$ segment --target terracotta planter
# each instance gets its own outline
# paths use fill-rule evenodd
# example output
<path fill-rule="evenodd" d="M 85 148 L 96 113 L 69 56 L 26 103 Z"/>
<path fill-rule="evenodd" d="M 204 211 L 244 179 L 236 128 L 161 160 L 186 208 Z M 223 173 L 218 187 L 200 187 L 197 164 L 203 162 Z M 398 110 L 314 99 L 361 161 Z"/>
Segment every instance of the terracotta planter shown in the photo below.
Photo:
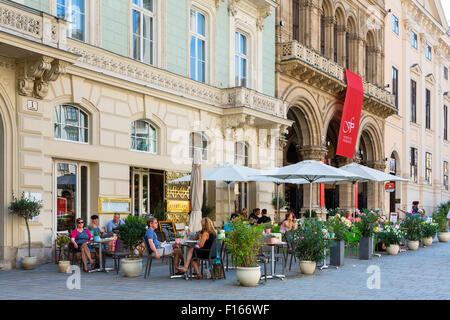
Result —
<path fill-rule="evenodd" d="M 440 242 L 448 242 L 450 238 L 450 232 L 439 232 L 438 234 L 438 238 Z"/>
<path fill-rule="evenodd" d="M 37 257 L 31 256 L 33 257 L 23 257 L 21 261 L 24 270 L 30 270 L 34 269 L 37 263 Z"/>
<path fill-rule="evenodd" d="M 418 250 L 419 246 L 419 241 L 415 241 L 409 240 L 407 242 L 408 249 L 414 251 Z"/>
<path fill-rule="evenodd" d="M 253 287 L 257 285 L 261 277 L 261 268 L 262 267 L 259 266 L 255 267 L 237 267 L 236 270 L 236 277 L 239 282 L 241 286 L 249 287 Z"/>
<path fill-rule="evenodd" d="M 425 237 L 427 238 L 422 238 L 422 242 L 423 246 L 431 246 L 433 241 L 433 238 L 431 237 Z"/>
<path fill-rule="evenodd" d="M 64 273 L 69 273 L 69 272 L 71 265 L 70 261 L 66 260 L 60 260 L 58 264 L 59 272 Z"/>
<path fill-rule="evenodd" d="M 389 245 L 386 249 L 387 253 L 390 255 L 397 255 L 399 253 L 399 249 L 400 249 L 398 244 L 393 244 Z"/>
<path fill-rule="evenodd" d="M 142 259 L 122 259 L 121 264 L 121 269 L 125 276 L 126 277 L 136 277 L 140 275 L 142 271 Z"/>
<path fill-rule="evenodd" d="M 316 266 L 316 262 L 312 261 L 300 261 L 299 266 L 300 266 L 300 270 L 302 274 L 310 275 L 314 274 L 314 273 Z"/>

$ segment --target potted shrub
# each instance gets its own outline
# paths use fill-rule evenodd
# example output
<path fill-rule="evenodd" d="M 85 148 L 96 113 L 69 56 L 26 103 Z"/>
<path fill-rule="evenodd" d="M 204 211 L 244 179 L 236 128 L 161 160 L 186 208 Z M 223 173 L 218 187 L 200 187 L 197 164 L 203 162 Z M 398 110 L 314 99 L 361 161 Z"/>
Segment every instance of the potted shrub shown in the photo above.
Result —
<path fill-rule="evenodd" d="M 404 236 L 404 232 L 397 226 L 393 226 L 389 224 L 385 225 L 385 231 L 379 234 L 379 237 L 384 244 L 385 244 L 387 253 L 390 255 L 397 255 L 399 251 L 400 247 L 399 246 Z"/>
<path fill-rule="evenodd" d="M 118 228 L 119 238 L 123 241 L 124 245 L 128 249 L 130 253 L 129 258 L 122 260 L 122 271 L 126 277 L 134 277 L 139 276 L 142 270 L 142 259 L 135 256 L 135 252 L 137 248 L 142 241 L 146 231 L 146 221 L 143 217 L 130 215 L 125 219 L 125 224 L 119 225 Z"/>
<path fill-rule="evenodd" d="M 447 225 L 448 221 L 447 218 L 448 206 L 441 204 L 438 211 L 433 214 L 433 222 L 435 222 L 438 226 L 438 238 L 440 242 L 448 242 L 450 238 L 450 232 L 447 231 Z"/>
<path fill-rule="evenodd" d="M 95 229 L 92 234 L 93 236 L 93 241 L 100 241 L 100 233 L 98 229 Z"/>
<path fill-rule="evenodd" d="M 339 266 L 344 266 L 345 248 L 345 244 L 346 234 L 351 226 L 351 222 L 347 219 L 339 214 L 337 214 L 329 219 L 327 223 L 329 232 L 331 237 L 334 241 L 330 245 L 330 265 Z"/>
<path fill-rule="evenodd" d="M 176 234 L 175 237 L 175 243 L 181 243 L 183 238 L 185 237 L 181 234 Z"/>
<path fill-rule="evenodd" d="M 313 274 L 317 263 L 323 261 L 325 257 L 326 241 L 324 232 L 322 230 L 324 227 L 322 222 L 314 219 L 309 219 L 304 221 L 299 226 L 293 233 L 293 240 L 295 247 L 295 254 L 299 261 L 300 271 L 304 274 Z"/>
<path fill-rule="evenodd" d="M 364 209 L 362 213 L 361 212 L 359 216 L 359 220 L 355 224 L 358 229 L 359 229 L 361 236 L 359 240 L 359 259 L 368 260 L 372 258 L 373 254 L 373 236 L 374 230 L 377 225 L 378 217 L 377 213 L 372 210 Z"/>
<path fill-rule="evenodd" d="M 422 231 L 421 229 L 422 235 L 422 244 L 425 246 L 431 246 L 433 241 L 433 239 L 436 235 L 438 231 L 438 224 L 423 221 L 422 224 Z"/>
<path fill-rule="evenodd" d="M 28 256 L 21 258 L 22 265 L 25 270 L 31 270 L 35 268 L 37 262 L 37 258 L 35 256 L 31 256 L 31 240 L 29 224 L 29 220 L 39 215 L 42 207 L 42 201 L 38 201 L 34 199 L 30 199 L 25 197 L 24 193 L 22 193 L 20 200 L 13 195 L 13 200 L 10 204 L 9 209 L 10 214 L 17 216 L 24 219 L 26 224 L 28 239 Z"/>
<path fill-rule="evenodd" d="M 233 263 L 236 267 L 236 277 L 241 286 L 256 286 L 260 280 L 261 274 L 260 267 L 257 262 L 257 257 L 263 243 L 262 240 L 263 234 L 258 228 L 250 226 L 241 216 L 233 220 L 234 229 L 230 230 L 226 237 L 225 242 L 231 255 Z"/>
<path fill-rule="evenodd" d="M 422 236 L 422 231 L 421 224 L 423 220 L 420 214 L 414 214 L 408 212 L 406 215 L 404 220 L 401 225 L 404 230 L 405 228 L 407 241 L 408 249 L 413 250 L 418 250 L 419 246 L 419 241 Z"/>
<path fill-rule="evenodd" d="M 56 242 L 60 249 L 61 253 L 61 257 L 58 263 L 59 272 L 66 273 L 69 271 L 71 265 L 69 260 L 65 260 L 65 254 L 64 250 L 66 246 L 70 244 L 71 240 L 69 236 L 64 234 L 59 234 L 56 239 Z"/>
<path fill-rule="evenodd" d="M 270 236 L 270 243 L 273 244 L 277 243 L 277 236 L 272 234 Z"/>

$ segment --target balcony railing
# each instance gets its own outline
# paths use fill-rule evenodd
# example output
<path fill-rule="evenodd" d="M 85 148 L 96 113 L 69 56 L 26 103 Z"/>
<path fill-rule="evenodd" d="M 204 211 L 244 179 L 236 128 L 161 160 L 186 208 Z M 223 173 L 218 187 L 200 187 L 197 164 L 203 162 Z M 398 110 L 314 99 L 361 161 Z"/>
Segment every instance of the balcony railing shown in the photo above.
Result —
<path fill-rule="evenodd" d="M 322 73 L 327 79 L 334 79 L 337 84 L 337 87 L 346 87 L 345 74 L 345 70 L 343 67 L 312 49 L 305 46 L 294 40 L 295 41 L 291 41 L 280 43 L 281 49 L 281 62 L 286 62 L 294 60 L 299 60 L 315 72 L 310 74 L 314 77 L 314 73 Z M 364 92 L 367 98 L 373 98 L 378 102 L 384 104 L 388 107 L 396 109 L 395 104 L 395 96 L 389 92 L 379 87 L 372 83 L 365 81 L 363 81 Z"/>

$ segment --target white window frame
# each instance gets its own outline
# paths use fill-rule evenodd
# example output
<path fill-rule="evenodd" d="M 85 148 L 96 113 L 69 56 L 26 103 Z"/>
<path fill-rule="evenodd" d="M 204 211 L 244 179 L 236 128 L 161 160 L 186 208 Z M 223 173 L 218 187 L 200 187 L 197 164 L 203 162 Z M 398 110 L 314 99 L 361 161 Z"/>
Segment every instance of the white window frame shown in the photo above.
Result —
<path fill-rule="evenodd" d="M 425 155 L 425 178 L 428 184 L 428 185 L 432 185 L 432 153 L 428 152 L 426 152 Z M 429 157 L 429 162 L 428 159 L 428 155 Z"/>
<path fill-rule="evenodd" d="M 417 32 L 416 34 L 413 30 L 411 33 L 411 44 L 413 48 L 418 49 L 418 37 Z"/>
<path fill-rule="evenodd" d="M 397 16 L 393 14 L 392 17 L 392 31 L 397 35 L 399 35 L 399 20 Z"/>
<path fill-rule="evenodd" d="M 248 34 L 244 33 L 239 30 L 235 30 L 235 65 L 236 63 L 236 58 L 237 56 L 239 65 L 238 70 L 238 74 L 236 74 L 236 64 L 235 67 L 235 86 L 238 87 L 240 86 L 245 87 L 249 87 L 250 81 L 249 72 L 250 54 L 249 45 L 250 41 Z M 238 47 L 237 49 L 236 46 L 236 36 L 238 36 L 240 41 L 240 38 L 242 35 L 245 39 L 245 41 L 246 53 L 244 54 L 240 52 L 242 48 Z M 245 67 L 246 76 L 247 77 L 243 78 L 241 72 L 241 67 L 240 63 L 241 59 L 247 60 L 246 61 L 246 69 Z M 245 83 L 243 85 L 242 82 L 243 79 L 245 79 Z M 240 46 L 240 42 L 239 40 L 238 43 L 239 47 Z"/>
<path fill-rule="evenodd" d="M 53 115 L 54 119 L 53 124 L 53 132 L 55 140 L 65 141 L 84 144 L 89 144 L 90 138 L 89 140 L 90 130 L 90 123 L 89 114 L 79 107 L 74 105 L 68 104 L 60 104 L 53 107 Z M 73 108 L 77 110 L 78 124 L 77 126 L 69 125 L 65 124 L 62 119 L 62 111 L 63 107 L 69 107 Z M 68 126 L 76 128 L 79 130 L 78 134 L 79 140 L 74 140 L 66 139 L 62 138 L 62 131 L 64 126 Z M 87 120 L 87 127 L 81 126 L 79 113 L 83 113 Z M 87 132 L 85 135 L 87 141 L 80 141 L 81 135 L 81 130 L 86 128 Z M 55 117 L 56 108 L 59 108 L 60 123 L 59 121 L 58 123 Z M 56 136 L 55 131 L 55 125 L 58 125 L 60 128 L 60 133 L 59 137 Z"/>
<path fill-rule="evenodd" d="M 88 43 L 89 39 L 88 34 L 89 36 L 88 23 L 88 1 L 84 0 L 83 0 L 84 10 L 83 16 L 84 14 L 83 35 L 84 39 L 82 40 L 75 38 L 72 37 L 72 26 L 71 22 L 68 26 L 67 31 L 67 36 L 73 39 L 87 43 Z M 65 16 L 59 18 L 62 18 L 70 22 L 72 21 L 72 0 L 61 0 L 65 2 L 64 9 L 65 7 Z M 59 4 L 58 3 L 59 0 L 55 0 L 55 9 L 56 7 L 55 15 L 57 16 Z"/>
<path fill-rule="evenodd" d="M 136 60 L 156 67 L 156 51 L 156 43 L 155 38 L 157 33 L 156 30 L 157 23 L 156 22 L 156 1 L 154 0 L 152 2 L 152 11 L 147 9 L 143 8 L 142 3 L 143 0 L 137 0 L 140 2 L 140 6 L 133 3 L 133 0 L 130 0 L 131 4 L 131 8 L 130 12 L 131 18 L 131 38 L 130 36 L 131 42 L 131 57 Z M 150 40 L 151 49 L 150 54 L 150 61 L 144 61 L 144 49 L 144 36 L 143 38 L 144 30 L 144 16 L 150 17 L 152 24 L 152 32 Z M 134 40 L 133 15 L 134 11 L 138 12 L 140 16 L 140 41 L 139 46 L 140 48 L 139 53 L 139 57 L 134 57 Z"/>
<path fill-rule="evenodd" d="M 189 158 L 193 159 L 194 154 L 196 149 L 199 149 L 202 153 L 202 160 L 208 161 L 208 154 L 209 142 L 204 132 L 200 131 L 196 131 L 194 132 L 190 132 L 189 141 Z M 195 137 L 196 135 L 200 135 L 200 140 L 196 140 Z M 200 141 L 200 146 L 196 146 L 195 143 L 196 141 Z M 202 147 L 204 142 L 206 142 L 206 147 Z"/>
<path fill-rule="evenodd" d="M 142 122 L 146 124 L 149 128 L 149 133 L 148 137 L 144 138 L 142 138 L 147 140 L 147 150 L 141 150 L 134 148 L 133 147 L 131 143 L 130 148 L 130 150 L 140 152 L 148 153 L 153 154 L 157 154 L 158 150 L 158 132 L 157 128 L 148 121 L 144 120 L 134 120 L 131 125 L 131 129 L 130 138 L 134 140 L 135 142 L 135 146 L 136 148 L 136 143 L 137 137 L 135 133 L 133 138 L 133 132 L 132 130 L 136 123 L 137 122 Z M 153 142 L 155 146 L 155 151 L 150 150 L 150 142 Z M 155 137 L 153 138 L 150 137 L 150 130 L 154 130 L 155 134 Z"/>
<path fill-rule="evenodd" d="M 427 59 L 431 61 L 432 61 L 432 47 L 428 44 L 426 44 L 425 49 L 425 54 Z"/>
<path fill-rule="evenodd" d="M 235 157 L 234 155 L 235 164 L 238 165 L 248 166 L 249 162 L 249 148 L 248 143 L 247 143 L 244 141 L 239 141 L 235 143 Z M 243 145 L 243 148 L 244 154 L 238 154 L 238 145 Z M 237 160 L 243 160 L 243 164 L 242 164 Z"/>
<path fill-rule="evenodd" d="M 189 77 L 194 80 L 204 83 L 208 83 L 209 80 L 208 75 L 208 52 L 209 48 L 208 39 L 208 15 L 203 11 L 194 6 L 189 9 L 189 25 L 188 52 L 189 57 L 188 61 L 188 65 Z M 199 80 L 198 73 L 198 52 L 197 39 L 203 40 L 204 44 L 204 77 L 203 81 Z M 191 41 L 192 37 L 196 37 L 195 46 L 195 75 L 191 75 L 191 56 L 192 58 L 191 49 Z M 197 32 L 198 28 L 198 13 L 204 16 L 204 29 L 205 35 L 202 35 Z M 193 10 L 195 13 L 195 30 L 192 30 L 191 14 Z"/>

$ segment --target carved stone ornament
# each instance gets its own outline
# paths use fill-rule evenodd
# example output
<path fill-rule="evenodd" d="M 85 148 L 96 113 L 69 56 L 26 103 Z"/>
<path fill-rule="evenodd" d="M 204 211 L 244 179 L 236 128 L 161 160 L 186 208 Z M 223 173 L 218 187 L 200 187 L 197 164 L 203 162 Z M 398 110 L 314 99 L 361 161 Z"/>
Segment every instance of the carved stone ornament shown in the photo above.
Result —
<path fill-rule="evenodd" d="M 48 82 L 57 80 L 58 76 L 66 73 L 67 62 L 62 61 L 46 56 L 41 56 L 34 59 L 29 59 L 19 63 L 18 78 L 18 90 L 20 95 L 27 96 L 33 96 L 42 100 L 47 95 L 49 86 Z"/>
<path fill-rule="evenodd" d="M 272 7 L 270 6 L 265 7 L 265 8 L 258 10 L 258 16 L 256 20 L 256 25 L 258 29 L 259 30 L 263 30 L 264 26 L 264 20 L 272 14 Z"/>
<path fill-rule="evenodd" d="M 239 0 L 229 0 L 228 6 L 228 10 L 230 15 L 234 16 L 236 15 L 238 10 L 237 9 L 237 2 L 239 2 Z"/>

